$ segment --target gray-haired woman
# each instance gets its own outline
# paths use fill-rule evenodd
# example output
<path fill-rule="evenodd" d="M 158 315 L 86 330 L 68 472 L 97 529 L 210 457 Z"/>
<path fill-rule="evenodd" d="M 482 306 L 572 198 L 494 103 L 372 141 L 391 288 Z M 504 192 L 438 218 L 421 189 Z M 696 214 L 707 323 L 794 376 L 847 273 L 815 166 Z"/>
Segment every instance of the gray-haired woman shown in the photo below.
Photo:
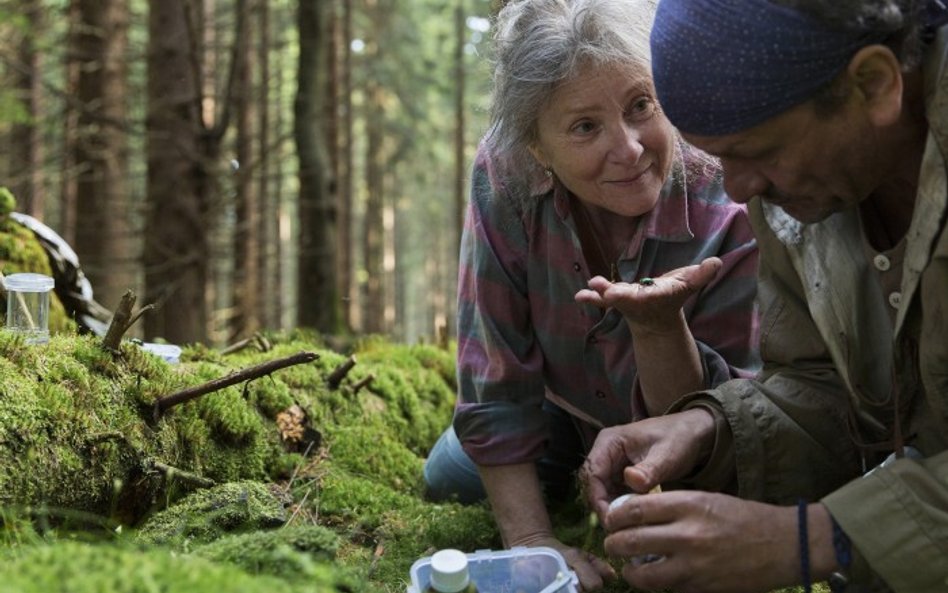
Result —
<path fill-rule="evenodd" d="M 597 588 L 615 573 L 606 561 L 560 543 L 554 535 L 544 502 L 569 496 L 576 472 L 599 429 L 658 414 L 683 395 L 757 370 L 755 295 L 756 245 L 744 210 L 724 196 L 715 162 L 682 143 L 657 104 L 649 70 L 648 38 L 655 2 L 651 0 L 521 0 L 508 3 L 495 21 L 493 123 L 478 152 L 461 253 L 458 325 L 459 398 L 453 424 L 437 442 L 424 468 L 430 496 L 473 501 L 488 497 L 506 546 L 547 545 L 561 550 L 586 591 Z"/>

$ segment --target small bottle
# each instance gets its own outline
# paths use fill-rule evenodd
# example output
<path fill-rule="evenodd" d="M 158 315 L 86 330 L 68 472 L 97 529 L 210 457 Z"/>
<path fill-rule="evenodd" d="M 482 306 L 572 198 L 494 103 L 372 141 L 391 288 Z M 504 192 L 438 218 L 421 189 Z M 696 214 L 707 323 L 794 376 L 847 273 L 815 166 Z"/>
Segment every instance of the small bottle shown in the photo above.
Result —
<path fill-rule="evenodd" d="M 446 549 L 435 553 L 431 558 L 431 572 L 429 584 L 423 593 L 477 593 L 476 586 L 470 579 L 467 556 L 462 551 L 451 549 Z"/>

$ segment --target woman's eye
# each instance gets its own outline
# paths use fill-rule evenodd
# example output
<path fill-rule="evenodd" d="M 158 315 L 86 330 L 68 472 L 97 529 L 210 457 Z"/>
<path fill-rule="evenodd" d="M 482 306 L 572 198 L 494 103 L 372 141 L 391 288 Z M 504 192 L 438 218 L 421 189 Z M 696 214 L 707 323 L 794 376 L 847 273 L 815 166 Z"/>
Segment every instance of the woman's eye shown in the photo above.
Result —
<path fill-rule="evenodd" d="M 590 121 L 580 121 L 573 125 L 571 129 L 572 132 L 578 134 L 589 134 L 595 130 L 595 124 Z"/>
<path fill-rule="evenodd" d="M 655 110 L 655 103 L 650 97 L 641 97 L 632 102 L 627 112 L 628 117 L 633 120 L 642 120 L 652 116 Z"/>

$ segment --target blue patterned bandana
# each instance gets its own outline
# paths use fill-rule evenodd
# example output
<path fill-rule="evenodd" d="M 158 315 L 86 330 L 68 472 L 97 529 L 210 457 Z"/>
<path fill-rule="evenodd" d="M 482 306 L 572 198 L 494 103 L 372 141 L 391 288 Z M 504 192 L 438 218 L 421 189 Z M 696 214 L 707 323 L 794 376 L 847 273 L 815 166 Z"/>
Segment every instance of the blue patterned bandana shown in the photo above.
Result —
<path fill-rule="evenodd" d="M 743 131 L 810 99 L 836 77 L 860 48 L 882 40 L 880 35 L 834 30 L 795 10 L 763 0 L 660 0 L 651 35 L 652 69 L 659 102 L 671 122 L 682 132 L 705 136 L 723 135 Z"/>

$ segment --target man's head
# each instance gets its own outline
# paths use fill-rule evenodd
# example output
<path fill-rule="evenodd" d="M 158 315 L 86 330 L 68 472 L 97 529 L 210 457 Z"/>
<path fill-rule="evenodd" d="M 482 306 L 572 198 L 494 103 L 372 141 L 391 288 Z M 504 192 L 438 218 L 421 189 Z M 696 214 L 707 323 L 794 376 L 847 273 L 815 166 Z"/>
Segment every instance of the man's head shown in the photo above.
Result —
<path fill-rule="evenodd" d="M 721 158 L 728 193 L 740 203 L 757 194 L 771 200 L 802 221 L 814 222 L 865 199 L 901 168 L 898 162 L 907 137 L 904 71 L 917 65 L 920 51 L 913 9 L 896 0 L 661 0 L 651 38 L 654 77 L 659 100 L 669 118 L 689 142 Z"/>

